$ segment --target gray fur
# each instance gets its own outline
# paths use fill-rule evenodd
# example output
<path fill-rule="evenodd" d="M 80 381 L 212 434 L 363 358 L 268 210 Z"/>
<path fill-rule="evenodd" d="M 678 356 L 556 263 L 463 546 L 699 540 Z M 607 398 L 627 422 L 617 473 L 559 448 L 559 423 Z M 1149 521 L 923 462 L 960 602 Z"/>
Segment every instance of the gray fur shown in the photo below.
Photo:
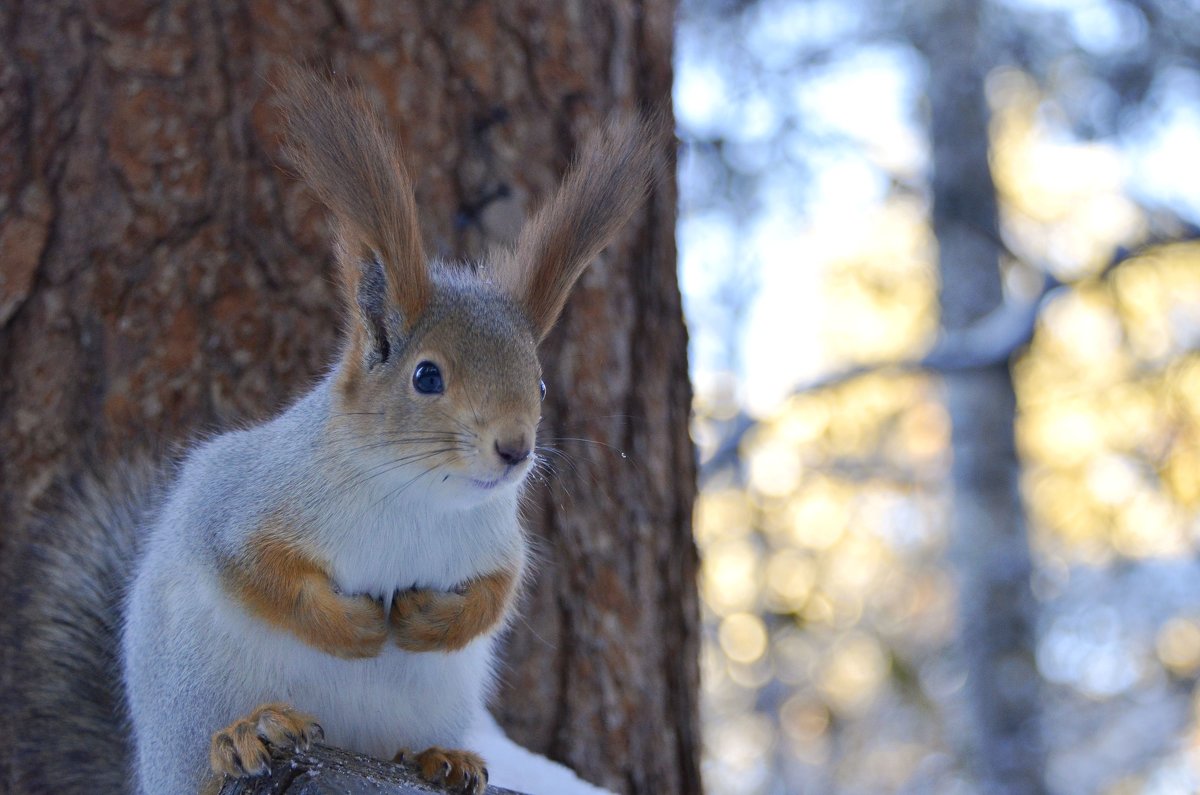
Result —
<path fill-rule="evenodd" d="M 14 646 L 13 690 L 0 698 L 12 727 L 18 792 L 75 795 L 125 792 L 130 778 L 130 750 L 119 655 L 120 610 L 126 584 L 135 565 L 144 529 L 160 495 L 159 476 L 151 466 L 141 464 L 120 466 L 82 476 L 61 490 L 60 511 L 36 520 L 13 568 L 17 608 L 11 617 Z"/>

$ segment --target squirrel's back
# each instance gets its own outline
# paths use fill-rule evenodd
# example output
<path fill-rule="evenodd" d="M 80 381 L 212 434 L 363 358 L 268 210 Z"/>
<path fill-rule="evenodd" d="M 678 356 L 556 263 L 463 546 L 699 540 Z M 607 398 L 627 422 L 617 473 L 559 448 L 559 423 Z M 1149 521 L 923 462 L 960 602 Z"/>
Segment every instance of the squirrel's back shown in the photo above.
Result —
<path fill-rule="evenodd" d="M 12 567 L 14 611 L 9 618 L 16 643 L 10 692 L 0 693 L 0 702 L 14 738 L 15 795 L 123 793 L 129 789 L 131 749 L 120 670 L 119 629 L 125 588 L 140 553 L 142 532 L 158 502 L 162 481 L 151 465 L 123 465 L 80 476 L 62 488 L 56 513 L 39 517 L 29 529 L 28 541 Z"/>

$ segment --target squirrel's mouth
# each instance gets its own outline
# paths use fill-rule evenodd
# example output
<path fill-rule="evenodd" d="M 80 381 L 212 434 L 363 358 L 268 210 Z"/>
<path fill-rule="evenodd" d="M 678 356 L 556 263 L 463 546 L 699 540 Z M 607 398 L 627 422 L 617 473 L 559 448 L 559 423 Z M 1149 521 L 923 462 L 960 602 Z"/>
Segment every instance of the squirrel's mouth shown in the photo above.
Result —
<path fill-rule="evenodd" d="M 516 464 L 508 467 L 504 472 L 492 478 L 468 478 L 468 482 L 473 486 L 482 490 L 489 490 L 499 486 L 519 481 L 525 474 L 526 468 L 520 464 Z"/>

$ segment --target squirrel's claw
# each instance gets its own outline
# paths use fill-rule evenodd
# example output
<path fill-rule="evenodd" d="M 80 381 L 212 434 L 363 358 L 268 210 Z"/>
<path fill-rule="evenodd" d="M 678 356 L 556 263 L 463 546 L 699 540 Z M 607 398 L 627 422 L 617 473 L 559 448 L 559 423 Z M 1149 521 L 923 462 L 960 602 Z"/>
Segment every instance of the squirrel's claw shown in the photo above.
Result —
<path fill-rule="evenodd" d="M 483 795 L 487 788 L 488 774 L 482 758 L 476 754 L 468 751 L 432 747 L 416 755 L 404 749 L 397 752 L 393 761 L 404 764 L 415 764 L 421 778 L 431 783 L 443 786 L 453 791 L 469 795 Z"/>
<path fill-rule="evenodd" d="M 313 718 L 284 704 L 267 704 L 261 706 L 248 715 L 213 734 L 210 749 L 210 765 L 215 775 L 238 777 L 266 775 L 270 768 L 270 746 L 305 750 L 314 742 L 323 739 L 323 729 Z"/>
<path fill-rule="evenodd" d="M 258 776 L 267 773 L 269 768 L 269 753 L 264 743 L 259 739 L 245 731 L 248 727 L 244 724 L 232 726 L 214 735 L 210 750 L 210 763 L 214 773 L 233 777 Z"/>

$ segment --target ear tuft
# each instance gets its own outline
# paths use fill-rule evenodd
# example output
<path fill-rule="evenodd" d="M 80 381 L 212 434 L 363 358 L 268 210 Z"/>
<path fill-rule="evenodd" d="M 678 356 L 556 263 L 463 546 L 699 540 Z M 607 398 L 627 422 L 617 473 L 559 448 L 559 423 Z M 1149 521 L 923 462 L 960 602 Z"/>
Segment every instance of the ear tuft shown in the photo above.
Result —
<path fill-rule="evenodd" d="M 371 344 L 367 356 L 368 369 L 386 362 L 390 358 L 391 342 L 389 335 L 389 307 L 387 301 L 387 281 L 382 264 L 377 258 L 360 264 L 361 271 L 357 292 L 356 301 L 363 325 Z"/>
<path fill-rule="evenodd" d="M 288 129 L 288 153 L 306 182 L 337 217 L 340 270 L 348 304 L 353 310 L 360 301 L 360 280 L 374 262 L 381 263 L 387 304 L 398 310 L 404 328 L 408 329 L 427 306 L 432 289 L 419 231 L 419 221 L 411 183 L 390 137 L 363 93 L 344 82 L 337 83 L 296 67 L 287 72 L 281 88 Z"/>
<path fill-rule="evenodd" d="M 493 273 L 501 286 L 521 304 L 534 327 L 537 339 L 544 339 L 554 325 L 576 281 L 643 202 L 663 168 L 655 156 L 670 132 L 669 118 L 664 114 L 647 119 L 639 117 L 614 118 L 588 137 L 559 188 L 524 226 L 514 249 L 499 256 Z"/>

